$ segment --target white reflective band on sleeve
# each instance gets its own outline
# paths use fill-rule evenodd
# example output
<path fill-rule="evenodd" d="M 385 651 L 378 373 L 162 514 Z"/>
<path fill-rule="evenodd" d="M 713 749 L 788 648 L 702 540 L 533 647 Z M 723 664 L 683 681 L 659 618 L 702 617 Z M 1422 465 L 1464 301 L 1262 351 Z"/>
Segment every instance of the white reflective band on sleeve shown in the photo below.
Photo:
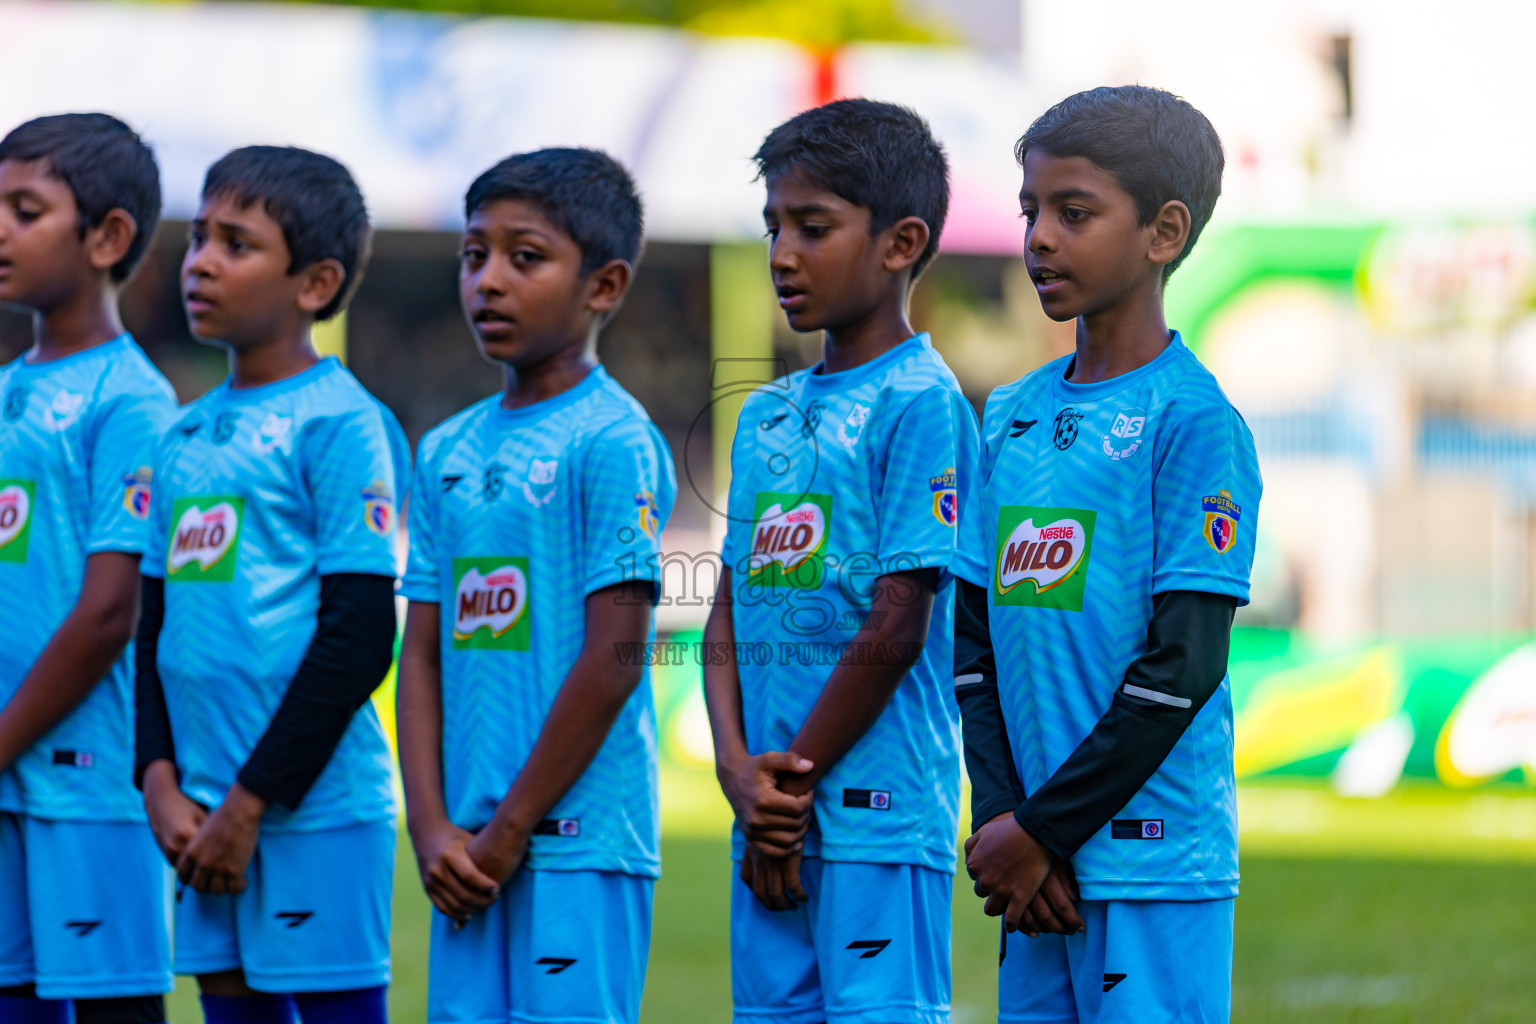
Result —
<path fill-rule="evenodd" d="M 980 673 L 972 673 L 954 677 L 954 685 L 959 686 L 984 681 L 984 676 Z"/>
<path fill-rule="evenodd" d="M 1167 705 L 1180 708 L 1188 708 L 1192 706 L 1192 700 L 1188 698 L 1176 697 L 1157 691 L 1127 683 L 1123 688 L 1124 692 L 1130 695 L 1150 700 Z"/>

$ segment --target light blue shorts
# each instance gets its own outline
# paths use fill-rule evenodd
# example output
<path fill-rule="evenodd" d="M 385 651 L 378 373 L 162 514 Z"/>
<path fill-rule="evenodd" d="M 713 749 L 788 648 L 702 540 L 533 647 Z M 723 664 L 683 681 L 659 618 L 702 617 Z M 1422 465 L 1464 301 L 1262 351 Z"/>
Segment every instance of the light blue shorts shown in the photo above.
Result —
<path fill-rule="evenodd" d="M 396 824 L 390 820 L 315 832 L 262 833 L 247 871 L 248 889 L 238 896 L 210 896 L 179 887 L 175 910 L 175 972 L 182 975 L 215 973 L 241 968 L 251 988 L 276 993 L 343 991 L 387 985 L 390 980 L 390 931 Z"/>
<path fill-rule="evenodd" d="M 772 912 L 763 907 L 741 878 L 738 862 L 732 890 L 732 973 L 735 1024 L 949 1024 L 951 996 L 951 874 L 915 865 L 829 862 L 809 857 L 802 862 L 802 882 L 810 901 L 790 911 Z"/>
<path fill-rule="evenodd" d="M 34 984 L 43 998 L 99 998 L 161 994 L 171 990 L 169 922 L 171 873 L 146 824 L 54 821 L 0 812 L 0 987 Z"/>
<path fill-rule="evenodd" d="M 1200 901 L 1082 901 L 1078 906 L 1087 930 L 1075 936 L 1042 935 L 1033 940 L 1020 932 L 1005 936 L 999 980 L 999 1024 L 1225 1024 L 1230 1018 L 1235 900 Z"/>
<path fill-rule="evenodd" d="M 519 870 L 505 887 L 499 900 L 460 929 L 435 909 L 432 918 L 427 1021 L 437 1024 L 637 1024 L 650 946 L 654 880 L 615 872 Z"/>

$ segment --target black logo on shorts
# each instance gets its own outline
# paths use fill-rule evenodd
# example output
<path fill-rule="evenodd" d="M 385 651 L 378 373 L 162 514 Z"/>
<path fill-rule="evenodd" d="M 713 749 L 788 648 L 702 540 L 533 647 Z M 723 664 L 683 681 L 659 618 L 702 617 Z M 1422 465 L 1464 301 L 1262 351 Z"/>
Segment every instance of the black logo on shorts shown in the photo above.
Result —
<path fill-rule="evenodd" d="M 1028 420 L 1014 419 L 1012 422 L 1009 435 L 1010 438 L 1016 438 L 1023 435 L 1039 421 L 1035 420 Z"/>
<path fill-rule="evenodd" d="M 294 929 L 301 926 L 314 916 L 314 911 L 285 911 L 274 914 L 276 920 L 285 922 L 287 929 Z"/>
<path fill-rule="evenodd" d="M 23 386 L 16 386 L 8 390 L 5 396 L 3 414 L 6 422 L 15 422 L 21 419 L 24 414 L 29 395 L 28 389 Z"/>
<path fill-rule="evenodd" d="M 1125 979 L 1127 975 L 1123 973 L 1105 973 L 1103 976 L 1103 992 L 1108 992 Z"/>
<path fill-rule="evenodd" d="M 441 488 L 443 492 L 451 491 L 463 478 L 464 474 L 458 474 L 446 475 L 441 476 Z"/>
<path fill-rule="evenodd" d="M 565 971 L 577 962 L 575 958 L 543 957 L 535 962 L 541 966 L 549 966 L 545 974 L 555 975 Z"/>
<path fill-rule="evenodd" d="M 64 927 L 72 932 L 78 937 L 82 938 L 88 936 L 102 924 L 102 920 L 75 920 L 66 922 Z"/>
<path fill-rule="evenodd" d="M 891 939 L 882 939 L 880 940 L 860 940 L 852 942 L 845 948 L 849 950 L 863 950 L 860 959 L 870 959 L 878 956 L 890 943 Z"/>
<path fill-rule="evenodd" d="M 773 429 L 789 415 L 785 412 L 772 417 L 763 419 L 760 423 L 760 430 L 764 431 L 768 431 Z"/>
<path fill-rule="evenodd" d="M 1079 431 L 1079 423 L 1084 414 L 1074 409 L 1064 408 L 1057 415 L 1054 422 L 1053 443 L 1056 449 L 1064 451 L 1071 447 L 1077 438 Z"/>
<path fill-rule="evenodd" d="M 237 412 L 227 410 L 219 414 L 215 420 L 212 432 L 212 439 L 216 445 L 225 445 L 233 438 L 239 417 Z"/>

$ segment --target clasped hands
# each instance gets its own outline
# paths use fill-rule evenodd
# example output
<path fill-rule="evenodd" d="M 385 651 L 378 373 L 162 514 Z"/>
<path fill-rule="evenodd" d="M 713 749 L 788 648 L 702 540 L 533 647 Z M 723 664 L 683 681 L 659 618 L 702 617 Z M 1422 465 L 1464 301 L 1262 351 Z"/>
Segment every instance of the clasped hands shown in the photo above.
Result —
<path fill-rule="evenodd" d="M 985 898 L 984 912 L 989 916 L 1003 916 L 1006 931 L 1022 931 L 1033 938 L 1042 933 L 1073 934 L 1086 929 L 1074 903 L 1080 896 L 1070 863 L 1055 856 L 1019 825 L 1011 811 L 993 817 L 965 841 L 966 867 L 978 896 Z"/>
<path fill-rule="evenodd" d="M 758 755 L 746 755 L 730 763 L 717 763 L 717 775 L 747 843 L 741 862 L 741 877 L 764 907 L 773 911 L 790 910 L 809 900 L 801 880 L 800 869 L 805 837 L 810 827 L 814 790 L 795 795 L 781 788 L 782 781 L 812 771 L 813 762 L 790 752 L 771 751 Z"/>

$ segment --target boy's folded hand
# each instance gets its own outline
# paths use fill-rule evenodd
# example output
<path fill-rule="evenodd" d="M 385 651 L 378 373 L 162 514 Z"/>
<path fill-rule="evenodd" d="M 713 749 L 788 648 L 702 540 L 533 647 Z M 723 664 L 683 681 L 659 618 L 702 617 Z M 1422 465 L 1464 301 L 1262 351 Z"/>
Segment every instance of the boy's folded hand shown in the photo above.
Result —
<path fill-rule="evenodd" d="M 529 850 L 530 838 L 526 833 L 501 828 L 494 821 L 474 835 L 465 848 L 468 856 L 484 876 L 492 880 L 499 886 L 507 881 L 519 869 Z"/>
<path fill-rule="evenodd" d="M 144 799 L 148 820 L 157 843 L 172 868 L 176 867 L 186 847 L 208 816 L 208 811 L 181 791 L 174 766 L 168 761 L 155 761 L 146 771 L 143 782 Z"/>
<path fill-rule="evenodd" d="M 178 879 L 198 892 L 213 895 L 239 895 L 248 887 L 246 871 L 254 852 L 266 803 L 237 782 L 231 787 L 224 800 L 203 822 L 182 852 L 176 867 Z"/>
<path fill-rule="evenodd" d="M 718 766 L 717 773 L 723 789 L 747 840 L 764 855 L 781 858 L 799 851 L 809 826 L 814 793 L 792 796 L 779 789 L 778 780 L 781 773 L 802 774 L 814 768 L 812 762 L 791 752 L 770 751 L 759 755 L 745 757 L 733 766 Z"/>
<path fill-rule="evenodd" d="M 1052 855 L 1020 826 L 1010 813 L 993 819 L 965 841 L 966 868 L 975 882 L 975 893 L 986 898 L 984 912 L 989 916 L 1003 916 L 1006 929 L 1011 932 L 1021 930 L 1024 916 L 1046 879 L 1052 864 Z"/>
<path fill-rule="evenodd" d="M 751 887 L 759 902 L 770 911 L 794 910 L 798 903 L 807 903 L 809 898 L 803 887 L 800 876 L 801 854 L 797 852 L 783 858 L 766 855 L 750 844 L 742 856 L 741 879 Z"/>
<path fill-rule="evenodd" d="M 424 888 L 436 909 L 460 925 L 492 904 L 499 894 L 499 885 L 477 866 L 467 849 L 475 835 L 444 820 L 428 825 L 413 825 L 410 831 Z"/>

